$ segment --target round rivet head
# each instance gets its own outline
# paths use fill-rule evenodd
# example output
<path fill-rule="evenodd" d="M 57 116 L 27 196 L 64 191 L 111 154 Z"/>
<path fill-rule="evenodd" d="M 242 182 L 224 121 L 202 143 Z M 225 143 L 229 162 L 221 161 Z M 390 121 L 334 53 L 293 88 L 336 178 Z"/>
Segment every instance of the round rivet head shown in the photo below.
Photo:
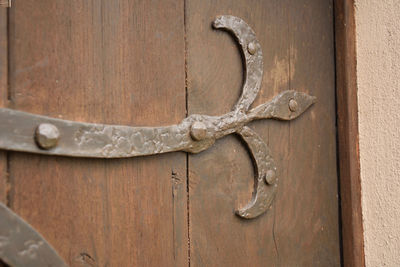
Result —
<path fill-rule="evenodd" d="M 289 101 L 289 109 L 293 112 L 295 112 L 297 110 L 298 106 L 298 104 L 296 100 L 292 99 Z"/>
<path fill-rule="evenodd" d="M 195 140 L 199 141 L 205 139 L 205 138 L 207 134 L 207 128 L 205 124 L 201 122 L 194 122 L 191 127 L 191 132 L 190 130 L 191 137 Z"/>
<path fill-rule="evenodd" d="M 252 55 L 254 55 L 256 53 L 257 49 L 255 44 L 253 43 L 255 42 L 250 42 L 247 47 L 248 52 Z"/>
<path fill-rule="evenodd" d="M 268 170 L 266 174 L 265 179 L 268 184 L 273 184 L 276 180 L 276 174 L 274 170 Z"/>
<path fill-rule="evenodd" d="M 43 149 L 49 149 L 53 148 L 57 145 L 60 135 L 58 128 L 52 124 L 46 123 L 41 123 L 37 128 L 35 132 L 35 139 L 38 146 Z"/>

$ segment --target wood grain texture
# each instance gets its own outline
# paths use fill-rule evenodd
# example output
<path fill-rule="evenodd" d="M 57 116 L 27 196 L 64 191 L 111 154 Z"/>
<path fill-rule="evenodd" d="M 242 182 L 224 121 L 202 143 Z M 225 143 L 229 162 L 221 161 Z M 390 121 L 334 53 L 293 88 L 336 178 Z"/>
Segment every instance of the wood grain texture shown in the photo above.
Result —
<path fill-rule="evenodd" d="M 8 69 L 8 52 L 7 45 L 8 47 L 7 28 L 7 15 L 8 9 L 0 7 L 0 107 L 6 107 L 8 101 L 7 97 L 8 85 L 7 87 Z M 8 174 L 7 173 L 7 152 L 3 151 L 0 151 L 0 202 L 7 203 L 8 182 L 7 181 Z"/>
<path fill-rule="evenodd" d="M 318 266 L 340 266 L 340 244 L 338 184 L 336 144 L 335 72 L 333 12 L 333 1 L 289 1 L 289 31 L 291 75 L 290 88 L 306 92 L 317 97 L 317 103 L 311 108 L 309 113 L 290 123 L 290 152 L 287 178 L 282 176 L 283 181 L 288 181 L 287 190 L 282 187 L 282 191 L 294 196 L 291 203 L 285 208 L 278 209 L 283 213 L 282 219 L 277 215 L 277 233 L 281 229 L 287 234 L 281 236 L 284 243 L 291 239 L 288 246 L 283 246 L 282 251 L 286 249 L 285 255 L 292 255 L 300 259 L 283 265 Z M 283 222 L 296 221 L 296 230 L 288 231 Z M 291 219 L 287 212 L 292 207 L 296 220 Z M 280 203 L 284 203 L 288 200 L 287 195 Z M 277 210 L 279 206 L 279 198 L 277 202 Z M 303 247 L 303 253 L 298 247 Z M 298 237 L 291 238 L 293 234 Z"/>
<path fill-rule="evenodd" d="M 241 17 L 253 28 L 263 48 L 264 60 L 264 73 L 261 91 L 253 106 L 266 102 L 278 93 L 288 89 L 292 89 L 318 96 L 317 104 L 294 122 L 260 121 L 250 125 L 269 145 L 279 170 L 278 194 L 272 208 L 264 215 L 257 219 L 249 221 L 240 219 L 234 215 L 234 208 L 245 205 L 250 200 L 253 188 L 253 168 L 247 152 L 234 135 L 218 141 L 211 149 L 189 157 L 189 194 L 190 256 L 191 266 L 340 266 L 340 250 L 338 208 L 338 191 L 336 167 L 335 88 L 333 16 L 333 7 L 331 1 L 301 1 L 297 0 L 277 1 L 202 1 L 186 0 L 187 33 L 188 99 L 189 114 L 197 113 L 213 115 L 227 113 L 239 98 L 243 72 L 240 54 L 232 38 L 225 33 L 214 31 L 209 25 L 215 16 L 225 14 Z"/>
<path fill-rule="evenodd" d="M 0 7 L 0 107 L 6 107 L 8 100 L 7 94 L 8 88 L 8 47 L 7 24 L 8 19 L 7 17 L 8 9 Z M 4 151 L 0 151 L 0 201 L 7 204 L 8 200 L 7 196 L 9 191 L 8 176 L 7 164 L 8 152 Z M 0 267 L 9 267 L 9 265 L 5 264 L 0 258 Z"/>
<path fill-rule="evenodd" d="M 354 6 L 354 0 L 339 0 L 335 2 L 335 21 L 336 43 L 336 73 L 337 95 L 337 110 L 339 166 L 340 180 L 341 209 L 342 221 L 342 234 L 343 256 L 344 266 L 365 266 L 364 243 L 362 218 L 361 197 L 360 163 L 359 152 L 358 121 L 357 83 L 356 62 L 356 36 Z"/>
<path fill-rule="evenodd" d="M 184 21 L 183 2 L 170 0 L 154 1 L 107 1 L 24 0 L 15 2 L 10 12 L 10 83 L 12 107 L 19 110 L 77 121 L 133 125 L 166 125 L 180 122 L 185 116 Z M 186 179 L 186 155 L 181 153 L 133 159 L 105 160 L 79 159 L 13 153 L 9 156 L 12 188 L 10 198 L 12 209 L 36 228 L 72 266 L 184 266 L 187 262 Z"/>

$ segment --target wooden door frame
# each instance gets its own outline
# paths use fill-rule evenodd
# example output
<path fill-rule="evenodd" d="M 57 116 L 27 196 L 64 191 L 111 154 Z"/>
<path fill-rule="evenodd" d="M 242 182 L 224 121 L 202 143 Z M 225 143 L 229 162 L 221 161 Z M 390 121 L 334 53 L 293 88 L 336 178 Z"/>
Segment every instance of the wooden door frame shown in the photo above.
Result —
<path fill-rule="evenodd" d="M 334 0 L 335 38 L 336 60 L 336 88 L 338 151 L 338 159 L 340 202 L 340 208 L 342 244 L 342 256 L 344 266 L 365 266 L 363 229 L 362 220 L 361 193 L 360 166 L 359 148 L 358 117 L 356 58 L 356 44 L 355 5 L 354 0 Z"/>

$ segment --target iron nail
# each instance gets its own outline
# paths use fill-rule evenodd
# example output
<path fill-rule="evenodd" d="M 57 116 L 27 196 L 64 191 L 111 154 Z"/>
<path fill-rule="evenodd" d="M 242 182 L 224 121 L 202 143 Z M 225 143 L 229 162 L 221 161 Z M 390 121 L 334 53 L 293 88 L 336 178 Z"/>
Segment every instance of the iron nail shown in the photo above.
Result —
<path fill-rule="evenodd" d="M 41 123 L 37 128 L 35 132 L 35 139 L 38 146 L 42 149 L 49 149 L 53 148 L 57 145 L 60 135 L 58 128 L 52 124 L 46 123 Z"/>
<path fill-rule="evenodd" d="M 250 42 L 247 47 L 248 52 L 252 55 L 253 55 L 255 54 L 257 49 L 255 44 L 253 43 L 255 42 Z"/>
<path fill-rule="evenodd" d="M 205 124 L 197 121 L 192 124 L 190 133 L 192 138 L 197 141 L 203 140 L 206 137 L 207 133 L 207 128 Z"/>
<path fill-rule="evenodd" d="M 268 170 L 266 174 L 265 179 L 268 184 L 273 184 L 275 182 L 276 178 L 276 174 L 274 170 Z"/>
<path fill-rule="evenodd" d="M 289 109 L 293 112 L 295 112 L 297 110 L 298 106 L 298 104 L 296 100 L 292 99 L 289 101 Z"/>

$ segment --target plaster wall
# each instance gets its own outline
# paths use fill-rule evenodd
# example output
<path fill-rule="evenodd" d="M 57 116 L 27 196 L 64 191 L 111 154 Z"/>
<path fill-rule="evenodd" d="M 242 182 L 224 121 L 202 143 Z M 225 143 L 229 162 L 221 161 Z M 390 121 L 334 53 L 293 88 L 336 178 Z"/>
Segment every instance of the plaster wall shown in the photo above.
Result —
<path fill-rule="evenodd" d="M 400 0 L 356 0 L 357 66 L 359 117 L 359 134 L 363 217 L 366 264 L 368 266 L 400 266 Z"/>

